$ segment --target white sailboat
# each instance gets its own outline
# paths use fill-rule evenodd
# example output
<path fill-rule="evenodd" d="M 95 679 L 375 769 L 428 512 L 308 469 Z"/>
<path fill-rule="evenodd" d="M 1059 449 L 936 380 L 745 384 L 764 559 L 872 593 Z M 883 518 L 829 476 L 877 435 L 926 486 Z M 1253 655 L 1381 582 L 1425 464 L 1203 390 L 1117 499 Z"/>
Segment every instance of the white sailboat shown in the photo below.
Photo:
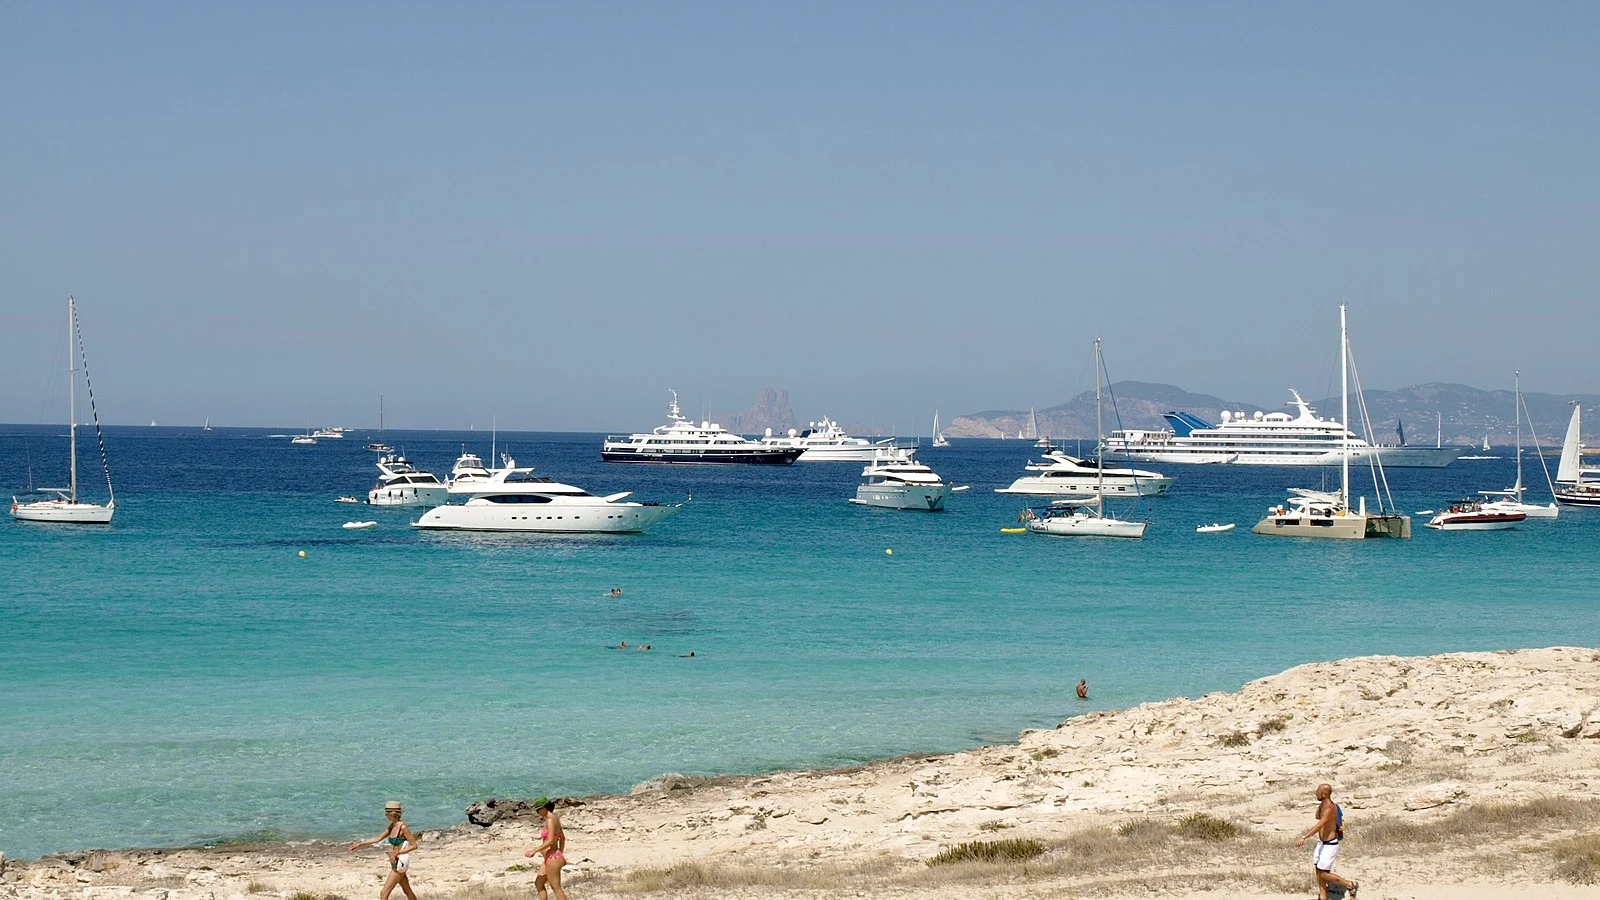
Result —
<path fill-rule="evenodd" d="M 950 446 L 950 442 L 945 437 L 940 429 L 939 416 L 938 409 L 934 414 L 932 429 L 932 447 L 937 448 L 946 448 Z"/>
<path fill-rule="evenodd" d="M 1554 494 L 1559 503 L 1570 505 L 1600 506 L 1600 481 L 1584 481 L 1584 475 L 1596 473 L 1582 466 L 1581 453 L 1581 401 L 1572 402 L 1573 411 L 1565 437 L 1557 473 Z"/>
<path fill-rule="evenodd" d="M 209 417 L 206 417 L 202 429 L 203 432 L 208 432 L 212 431 L 212 427 L 209 424 Z"/>
<path fill-rule="evenodd" d="M 393 452 L 393 448 L 386 444 L 385 439 L 384 410 L 384 397 L 380 392 L 380 433 L 377 441 L 370 442 L 366 445 L 365 450 L 379 453 L 388 454 Z"/>
<path fill-rule="evenodd" d="M 1101 339 L 1096 338 L 1094 344 L 1095 385 L 1097 418 L 1097 469 L 1095 494 L 1090 498 L 1059 500 L 1040 510 L 1029 510 L 1024 513 L 1027 529 L 1033 533 L 1058 536 L 1112 537 L 1143 538 L 1148 522 L 1116 519 L 1105 514 L 1104 503 L 1104 468 L 1101 411 Z"/>
<path fill-rule="evenodd" d="M 1364 496 L 1358 509 L 1350 509 L 1349 469 L 1351 450 L 1349 433 L 1346 429 L 1341 440 L 1341 487 L 1338 494 L 1291 487 L 1287 508 L 1283 505 L 1276 506 L 1252 529 L 1255 534 L 1284 536 L 1356 539 L 1371 537 L 1410 538 L 1411 522 L 1409 517 L 1398 513 L 1383 513 L 1381 489 L 1379 493 L 1380 509 L 1378 514 L 1368 514 Z M 1349 366 L 1351 357 L 1346 318 L 1346 307 L 1340 305 L 1342 422 L 1349 422 Z M 1383 463 L 1375 457 L 1371 459 L 1375 475 L 1381 476 Z"/>
<path fill-rule="evenodd" d="M 1524 495 L 1526 490 L 1523 484 L 1521 429 L 1524 410 L 1520 393 L 1520 372 L 1516 372 L 1514 398 L 1516 418 L 1516 480 L 1512 487 L 1502 491 L 1479 491 L 1485 498 L 1499 498 L 1486 500 L 1482 506 L 1488 511 L 1502 513 L 1520 513 L 1529 518 L 1556 518 L 1559 514 L 1559 505 L 1554 502 L 1544 505 L 1526 503 Z M 1555 486 L 1551 484 L 1552 495 Z M 1530 417 L 1530 430 L 1532 425 Z"/>
<path fill-rule="evenodd" d="M 110 524 L 115 510 L 115 502 L 108 462 L 95 404 L 73 298 L 68 297 L 69 421 L 70 463 L 69 487 L 45 489 L 36 492 L 55 496 L 25 502 L 14 496 L 11 514 L 16 520 L 78 524 Z M 78 495 L 75 395 L 77 362 L 80 357 L 82 361 L 108 493 L 108 501 L 104 506 L 79 500 Z M 74 338 L 76 334 L 78 352 L 74 354 Z"/>

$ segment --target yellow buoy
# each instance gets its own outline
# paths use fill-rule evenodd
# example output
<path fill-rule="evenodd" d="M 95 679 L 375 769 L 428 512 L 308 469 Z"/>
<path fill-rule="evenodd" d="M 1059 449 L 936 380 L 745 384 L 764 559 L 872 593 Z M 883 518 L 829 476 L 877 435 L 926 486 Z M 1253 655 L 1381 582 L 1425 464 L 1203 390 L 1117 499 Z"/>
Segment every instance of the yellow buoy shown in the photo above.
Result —
<path fill-rule="evenodd" d="M 892 548 L 889 548 L 885 550 L 885 554 L 888 555 L 893 555 L 893 552 Z"/>
<path fill-rule="evenodd" d="M 302 558 L 306 557 L 306 553 L 303 549 L 298 552 L 298 556 Z"/>

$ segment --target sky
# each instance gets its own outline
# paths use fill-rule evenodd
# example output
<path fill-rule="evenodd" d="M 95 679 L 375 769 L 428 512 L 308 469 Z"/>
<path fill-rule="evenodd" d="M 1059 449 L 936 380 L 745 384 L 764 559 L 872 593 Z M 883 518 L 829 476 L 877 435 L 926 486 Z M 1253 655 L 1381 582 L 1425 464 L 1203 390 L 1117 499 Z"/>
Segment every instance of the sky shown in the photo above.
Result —
<path fill-rule="evenodd" d="M 1589 3 L 884 3 L 9 3 L 0 6 L 0 323 L 0 422 L 63 421 L 58 388 L 65 296 L 77 296 L 101 413 L 120 423 L 374 427 L 382 392 L 390 427 L 634 431 L 660 423 L 670 387 L 690 412 L 743 409 L 763 386 L 787 389 L 797 417 L 889 424 L 982 410 L 1054 406 L 1090 386 L 1089 343 L 1102 336 L 1111 376 L 1263 401 L 1336 386 L 1337 304 L 1349 304 L 1354 351 L 1369 389 L 1443 380 L 1500 390 L 1520 368 L 1526 390 L 1600 392 L 1592 340 L 1600 319 L 1600 5 Z"/>

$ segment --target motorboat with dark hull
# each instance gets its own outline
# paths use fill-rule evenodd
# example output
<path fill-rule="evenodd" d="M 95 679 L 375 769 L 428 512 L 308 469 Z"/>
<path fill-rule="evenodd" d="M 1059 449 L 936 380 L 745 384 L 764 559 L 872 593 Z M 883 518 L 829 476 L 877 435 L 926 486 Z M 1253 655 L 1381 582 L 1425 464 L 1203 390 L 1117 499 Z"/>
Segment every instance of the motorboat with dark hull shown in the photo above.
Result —
<path fill-rule="evenodd" d="M 646 433 L 606 437 L 602 446 L 602 460 L 608 462 L 668 464 L 727 464 L 788 465 L 794 463 L 807 449 L 803 447 L 773 447 L 735 434 L 714 423 L 704 421 L 697 424 L 681 415 L 677 394 L 674 390 L 668 410 L 669 423 Z"/>

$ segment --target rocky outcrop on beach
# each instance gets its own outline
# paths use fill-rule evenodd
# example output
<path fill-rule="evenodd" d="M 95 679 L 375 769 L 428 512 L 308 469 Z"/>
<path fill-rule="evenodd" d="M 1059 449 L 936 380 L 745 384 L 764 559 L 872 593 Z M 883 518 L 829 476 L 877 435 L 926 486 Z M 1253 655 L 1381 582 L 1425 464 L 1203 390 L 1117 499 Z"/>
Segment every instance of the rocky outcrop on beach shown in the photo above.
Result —
<path fill-rule="evenodd" d="M 596 797 L 560 810 L 568 835 L 566 882 L 583 896 L 793 896 L 795 892 L 849 889 L 855 896 L 943 897 L 954 887 L 997 898 L 1066 895 L 1127 897 L 1214 890 L 1233 898 L 1304 897 L 1310 888 L 1305 855 L 1292 842 L 1312 823 L 1314 785 L 1329 781 L 1344 809 L 1348 840 L 1339 867 L 1364 883 L 1363 896 L 1600 898 L 1600 840 L 1588 838 L 1600 821 L 1600 653 L 1587 647 L 1412 657 L 1381 656 L 1305 665 L 1245 685 L 1241 690 L 1082 715 L 1051 729 L 1025 732 L 1015 743 L 956 753 L 894 759 L 848 769 L 709 779 L 666 775 L 624 796 Z M 312 842 L 98 854 L 79 853 L 8 865 L 0 893 L 26 900 L 160 896 L 168 900 L 243 900 L 249 895 L 287 898 L 298 892 L 356 898 L 376 892 L 384 868 L 380 857 L 347 855 L 337 844 Z M 532 875 L 521 852 L 537 843 L 538 820 L 497 814 L 489 822 L 426 833 L 411 865 L 421 893 L 466 896 L 526 892 Z M 1033 860 L 1026 866 L 974 861 L 939 867 L 964 845 L 1002 847 Z M 492 811 L 520 809 L 514 801 L 496 800 Z"/>

